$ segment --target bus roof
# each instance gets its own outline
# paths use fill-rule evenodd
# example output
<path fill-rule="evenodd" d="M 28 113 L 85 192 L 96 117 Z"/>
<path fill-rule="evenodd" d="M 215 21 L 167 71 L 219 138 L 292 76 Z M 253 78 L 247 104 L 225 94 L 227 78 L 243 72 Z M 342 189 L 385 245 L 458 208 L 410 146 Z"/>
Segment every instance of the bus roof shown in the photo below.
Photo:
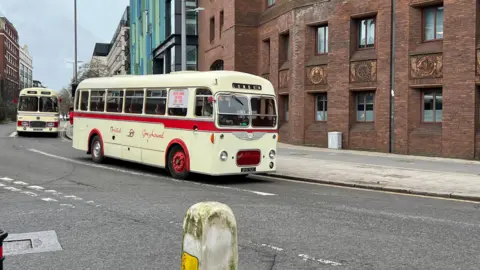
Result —
<path fill-rule="evenodd" d="M 129 88 L 133 89 L 154 88 L 171 88 L 194 87 L 208 87 L 214 92 L 222 91 L 224 90 L 258 94 L 262 94 L 275 95 L 275 91 L 271 82 L 261 77 L 247 73 L 232 71 L 182 71 L 166 74 L 144 75 L 124 75 L 109 77 L 90 78 L 84 80 L 79 84 L 77 89 L 120 89 Z M 262 87 L 259 90 L 258 86 Z"/>
<path fill-rule="evenodd" d="M 25 88 L 21 90 L 19 95 L 21 96 L 32 95 L 51 96 L 57 96 L 57 92 L 53 90 L 48 88 L 38 87 L 34 87 L 30 88 Z"/>

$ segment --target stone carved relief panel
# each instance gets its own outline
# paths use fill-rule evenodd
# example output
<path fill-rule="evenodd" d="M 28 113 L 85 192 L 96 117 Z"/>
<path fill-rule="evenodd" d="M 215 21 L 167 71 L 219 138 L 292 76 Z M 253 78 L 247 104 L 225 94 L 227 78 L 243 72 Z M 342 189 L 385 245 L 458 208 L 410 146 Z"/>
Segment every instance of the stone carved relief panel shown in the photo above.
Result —
<path fill-rule="evenodd" d="M 289 75 L 289 70 L 281 70 L 283 71 L 279 71 L 279 88 L 288 88 L 290 76 Z"/>
<path fill-rule="evenodd" d="M 431 78 L 439 78 L 443 77 L 443 58 L 442 54 L 430 54 L 426 55 L 418 55 L 410 57 L 410 74 L 412 79 Z"/>
<path fill-rule="evenodd" d="M 377 78 L 377 71 L 376 60 L 367 60 L 365 61 L 359 61 L 351 62 L 350 65 L 350 82 L 354 83 L 365 82 L 376 82 Z"/>
<path fill-rule="evenodd" d="M 327 65 L 320 65 L 318 66 L 314 66 L 308 67 L 306 68 L 307 84 L 310 85 L 320 85 L 327 84 Z"/>

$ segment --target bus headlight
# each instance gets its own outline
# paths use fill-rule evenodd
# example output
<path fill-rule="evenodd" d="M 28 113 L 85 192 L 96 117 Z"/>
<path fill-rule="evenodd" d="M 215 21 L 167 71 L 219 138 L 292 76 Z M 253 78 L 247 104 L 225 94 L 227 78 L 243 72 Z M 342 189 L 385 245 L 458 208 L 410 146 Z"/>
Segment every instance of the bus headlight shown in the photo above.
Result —
<path fill-rule="evenodd" d="M 272 159 L 274 159 L 276 155 L 276 154 L 275 150 L 271 150 L 269 153 L 269 157 Z"/>
<path fill-rule="evenodd" d="M 225 161 L 226 161 L 228 157 L 228 153 L 226 151 L 222 151 L 220 154 L 220 160 Z"/>

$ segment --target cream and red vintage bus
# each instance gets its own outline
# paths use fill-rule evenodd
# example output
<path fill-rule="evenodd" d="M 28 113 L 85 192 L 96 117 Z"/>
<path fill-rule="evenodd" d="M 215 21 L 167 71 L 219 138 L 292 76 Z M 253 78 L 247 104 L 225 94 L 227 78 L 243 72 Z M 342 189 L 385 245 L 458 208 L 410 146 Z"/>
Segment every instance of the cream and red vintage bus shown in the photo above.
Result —
<path fill-rule="evenodd" d="M 28 132 L 48 133 L 58 137 L 59 130 L 59 100 L 55 91 L 47 88 L 26 88 L 20 91 L 17 107 L 17 128 L 16 128 L 18 136 L 21 136 Z"/>
<path fill-rule="evenodd" d="M 236 175 L 243 176 L 248 174 L 272 172 L 276 171 L 276 152 L 278 136 L 277 127 L 277 109 L 274 88 L 269 81 L 261 77 L 241 72 L 227 71 L 186 71 L 160 75 L 130 75 L 87 79 L 81 82 L 75 92 L 73 130 L 73 147 L 91 154 L 93 161 L 99 163 L 106 157 L 111 157 L 166 168 L 173 177 L 179 179 L 186 179 L 190 172 L 212 175 Z"/>

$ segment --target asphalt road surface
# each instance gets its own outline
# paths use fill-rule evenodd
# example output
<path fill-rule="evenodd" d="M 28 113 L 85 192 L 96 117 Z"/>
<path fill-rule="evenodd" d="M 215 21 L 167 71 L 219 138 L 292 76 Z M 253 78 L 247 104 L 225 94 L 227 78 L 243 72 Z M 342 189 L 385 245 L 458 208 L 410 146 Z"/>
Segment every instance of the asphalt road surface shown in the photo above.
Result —
<path fill-rule="evenodd" d="M 94 165 L 84 153 L 72 149 L 71 142 L 63 138 L 33 137 L 20 138 L 12 134 L 14 126 L 0 124 L 0 228 L 12 233 L 52 231 L 56 233 L 61 250 L 6 256 L 5 270 L 73 269 L 180 269 L 182 222 L 187 209 L 196 202 L 212 200 L 228 204 L 237 218 L 239 238 L 239 269 L 477 269 L 480 261 L 480 205 L 468 202 L 412 196 L 327 186 L 267 178 L 256 178 L 237 183 L 226 178 L 210 178 L 206 182 L 173 180 L 157 169 L 125 162 L 111 161 L 102 166 Z"/>

